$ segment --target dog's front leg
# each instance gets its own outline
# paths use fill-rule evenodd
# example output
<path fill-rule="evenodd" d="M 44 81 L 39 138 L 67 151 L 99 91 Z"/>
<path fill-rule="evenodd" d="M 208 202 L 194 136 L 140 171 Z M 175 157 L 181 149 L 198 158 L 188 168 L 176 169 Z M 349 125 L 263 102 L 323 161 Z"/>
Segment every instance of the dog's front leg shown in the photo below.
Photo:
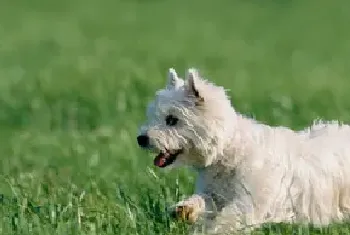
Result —
<path fill-rule="evenodd" d="M 199 194 L 195 194 L 184 200 L 177 203 L 172 210 L 171 215 L 172 213 L 172 217 L 176 218 L 183 221 L 191 224 L 195 223 L 200 215 L 201 214 L 206 211 L 205 210 L 205 203 L 204 196 Z"/>

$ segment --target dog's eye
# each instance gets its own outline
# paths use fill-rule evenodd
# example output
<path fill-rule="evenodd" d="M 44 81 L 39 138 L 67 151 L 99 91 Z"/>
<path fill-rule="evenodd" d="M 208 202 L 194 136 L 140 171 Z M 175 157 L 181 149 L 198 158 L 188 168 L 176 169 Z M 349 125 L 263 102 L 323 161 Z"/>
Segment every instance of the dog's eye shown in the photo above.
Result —
<path fill-rule="evenodd" d="M 172 115 L 167 115 L 165 121 L 166 121 L 166 125 L 171 126 L 173 126 L 177 124 L 178 120 L 178 118 L 176 118 L 176 117 Z"/>

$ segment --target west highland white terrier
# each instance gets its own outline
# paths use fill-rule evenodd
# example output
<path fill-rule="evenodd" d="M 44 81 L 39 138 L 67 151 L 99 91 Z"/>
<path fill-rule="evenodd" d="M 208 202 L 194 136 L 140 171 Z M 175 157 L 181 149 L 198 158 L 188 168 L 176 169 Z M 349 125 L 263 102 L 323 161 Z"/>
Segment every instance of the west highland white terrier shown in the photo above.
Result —
<path fill-rule="evenodd" d="M 141 127 L 137 142 L 142 148 L 153 150 L 158 154 L 153 161 L 156 166 L 161 167 L 185 165 L 199 171 L 194 194 L 176 205 L 173 210 L 176 217 L 191 223 L 204 225 L 205 232 L 211 234 L 223 234 L 240 231 L 246 228 L 253 228 L 267 222 L 281 222 L 310 223 L 321 226 L 347 219 L 350 211 L 350 129 L 348 125 L 343 125 L 336 121 L 328 122 L 315 122 L 309 127 L 301 131 L 294 131 L 286 127 L 274 127 L 263 124 L 239 114 L 233 107 L 223 88 L 215 85 L 202 78 L 196 69 L 188 69 L 185 81 L 179 77 L 174 69 L 169 69 L 168 82 L 165 88 L 157 91 L 155 98 L 149 105 L 147 111 L 148 121 Z"/>

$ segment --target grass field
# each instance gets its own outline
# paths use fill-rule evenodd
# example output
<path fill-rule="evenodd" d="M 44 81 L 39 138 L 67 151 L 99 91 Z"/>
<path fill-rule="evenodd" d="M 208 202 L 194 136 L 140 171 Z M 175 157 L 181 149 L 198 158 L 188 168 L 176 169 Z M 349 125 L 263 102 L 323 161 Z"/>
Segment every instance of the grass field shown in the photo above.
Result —
<path fill-rule="evenodd" d="M 188 66 L 198 67 L 207 78 L 227 88 L 237 110 L 272 125 L 286 125 L 296 129 L 308 124 L 315 118 L 350 120 L 350 29 L 350 1 L 282 0 L 223 0 L 219 1 L 203 0 L 179 1 L 161 0 L 63 0 L 58 1 L 24 0 L 0 0 L 0 7 L 0 200 L 0 234 L 36 234 L 40 235 L 99 234 L 143 235 L 186 234 L 187 226 L 168 220 L 164 208 L 192 192 L 194 176 L 192 172 L 182 169 L 166 172 L 152 167 L 153 157 L 140 150 L 136 143 L 137 126 L 145 117 L 145 106 L 158 88 L 164 86 L 167 68 L 174 66 L 183 73 Z M 283 225 L 267 226 L 255 234 L 350 234 L 350 225 L 335 225 L 323 230 Z"/>

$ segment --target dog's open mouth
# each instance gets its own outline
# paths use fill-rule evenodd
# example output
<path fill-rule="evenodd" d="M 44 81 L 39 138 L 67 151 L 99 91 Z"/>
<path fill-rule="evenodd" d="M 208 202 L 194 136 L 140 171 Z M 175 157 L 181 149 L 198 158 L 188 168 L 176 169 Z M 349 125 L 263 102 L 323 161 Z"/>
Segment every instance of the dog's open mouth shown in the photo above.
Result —
<path fill-rule="evenodd" d="M 178 150 L 172 151 L 167 150 L 164 152 L 162 152 L 157 155 L 154 160 L 154 165 L 159 167 L 163 168 L 167 166 L 172 164 L 176 159 L 178 155 L 182 152 L 182 150 Z"/>

